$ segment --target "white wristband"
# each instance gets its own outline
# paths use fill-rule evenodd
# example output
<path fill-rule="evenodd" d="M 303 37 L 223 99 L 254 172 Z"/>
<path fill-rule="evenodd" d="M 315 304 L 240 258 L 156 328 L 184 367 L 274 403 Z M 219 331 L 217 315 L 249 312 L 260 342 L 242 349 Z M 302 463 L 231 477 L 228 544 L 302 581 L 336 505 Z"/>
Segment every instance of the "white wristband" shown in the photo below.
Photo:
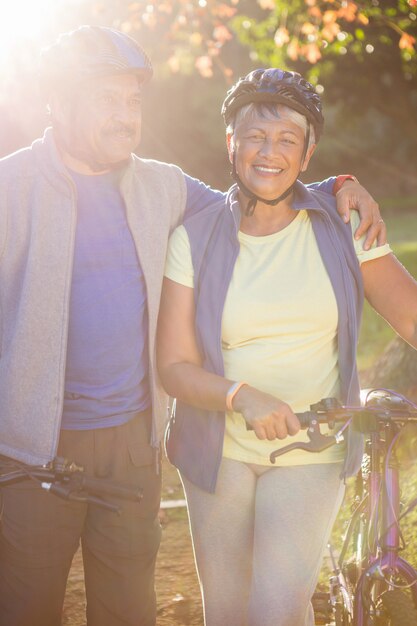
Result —
<path fill-rule="evenodd" d="M 244 382 L 236 382 L 231 385 L 231 386 L 228 391 L 226 397 L 226 405 L 227 411 L 232 412 L 233 412 L 233 400 L 235 396 L 241 388 L 243 386 L 248 385 L 248 383 Z"/>

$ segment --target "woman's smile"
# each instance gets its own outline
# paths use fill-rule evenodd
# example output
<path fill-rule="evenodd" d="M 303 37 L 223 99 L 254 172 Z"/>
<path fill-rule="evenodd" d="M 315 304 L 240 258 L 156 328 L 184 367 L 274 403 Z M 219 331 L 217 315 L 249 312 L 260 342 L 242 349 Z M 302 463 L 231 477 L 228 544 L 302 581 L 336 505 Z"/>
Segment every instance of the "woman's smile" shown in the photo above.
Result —
<path fill-rule="evenodd" d="M 279 168 L 271 166 L 256 164 L 253 167 L 257 173 L 261 175 L 265 175 L 269 176 L 270 175 L 275 176 L 280 174 L 283 170 L 282 168 Z"/>

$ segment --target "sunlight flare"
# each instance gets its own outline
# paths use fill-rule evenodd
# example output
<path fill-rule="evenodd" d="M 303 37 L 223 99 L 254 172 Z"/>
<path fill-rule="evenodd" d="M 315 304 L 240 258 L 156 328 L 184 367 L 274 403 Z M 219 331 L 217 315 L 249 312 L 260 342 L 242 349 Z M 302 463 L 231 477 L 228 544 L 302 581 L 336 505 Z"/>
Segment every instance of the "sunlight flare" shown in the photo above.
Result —
<path fill-rule="evenodd" d="M 49 20 L 57 4 L 57 0 L 20 0 L 17 2 L 2 0 L 0 4 L 0 62 L 4 63 L 9 55 L 17 49 L 21 43 L 22 45 L 29 40 L 38 40 L 41 36 L 43 30 L 46 24 Z"/>

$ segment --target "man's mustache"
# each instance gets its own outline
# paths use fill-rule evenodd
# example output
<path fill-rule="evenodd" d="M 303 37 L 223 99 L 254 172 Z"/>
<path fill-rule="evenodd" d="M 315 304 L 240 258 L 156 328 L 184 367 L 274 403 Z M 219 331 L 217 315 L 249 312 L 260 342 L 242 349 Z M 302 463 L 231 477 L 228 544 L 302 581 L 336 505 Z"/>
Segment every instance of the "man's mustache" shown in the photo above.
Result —
<path fill-rule="evenodd" d="M 129 136 L 133 136 L 137 133 L 136 125 L 130 124 L 118 123 L 113 125 L 105 131 L 105 135 L 112 135 L 121 133 L 125 134 Z"/>

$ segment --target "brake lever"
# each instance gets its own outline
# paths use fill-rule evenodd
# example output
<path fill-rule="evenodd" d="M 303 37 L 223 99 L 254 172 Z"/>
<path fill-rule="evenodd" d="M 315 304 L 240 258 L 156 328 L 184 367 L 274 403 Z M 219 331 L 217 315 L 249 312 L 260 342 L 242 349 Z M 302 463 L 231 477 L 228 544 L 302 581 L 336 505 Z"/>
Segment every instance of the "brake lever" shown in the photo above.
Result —
<path fill-rule="evenodd" d="M 298 449 L 310 452 L 320 452 L 340 442 L 343 437 L 339 438 L 338 434 L 334 435 L 323 435 L 320 430 L 320 426 L 318 420 L 313 420 L 307 430 L 307 434 L 310 440 L 309 442 L 299 442 L 290 444 L 280 449 L 273 451 L 270 455 L 270 462 L 274 464 L 276 458 L 292 450 Z"/>

